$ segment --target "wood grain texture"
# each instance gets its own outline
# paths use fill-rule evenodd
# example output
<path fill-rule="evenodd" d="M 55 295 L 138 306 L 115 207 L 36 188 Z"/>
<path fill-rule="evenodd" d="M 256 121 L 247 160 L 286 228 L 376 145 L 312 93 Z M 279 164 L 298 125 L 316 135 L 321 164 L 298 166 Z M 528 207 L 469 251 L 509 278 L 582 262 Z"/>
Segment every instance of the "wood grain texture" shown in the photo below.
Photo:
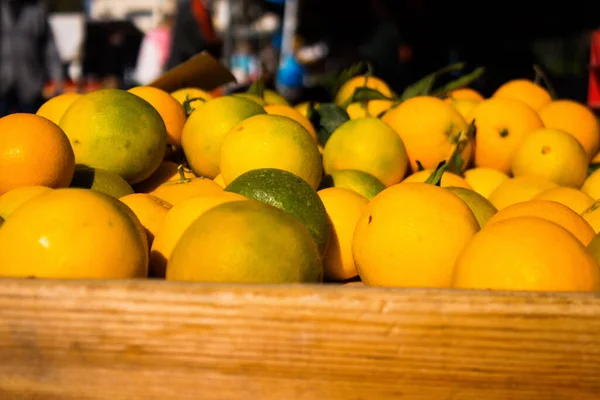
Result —
<path fill-rule="evenodd" d="M 0 400 L 45 399 L 55 400 L 120 399 L 317 400 L 402 399 L 417 400 L 600 399 L 600 297 L 595 295 L 473 292 L 428 290 L 393 290 L 336 286 L 256 286 L 180 284 L 154 281 L 98 282 L 25 280 L 0 280 Z"/>

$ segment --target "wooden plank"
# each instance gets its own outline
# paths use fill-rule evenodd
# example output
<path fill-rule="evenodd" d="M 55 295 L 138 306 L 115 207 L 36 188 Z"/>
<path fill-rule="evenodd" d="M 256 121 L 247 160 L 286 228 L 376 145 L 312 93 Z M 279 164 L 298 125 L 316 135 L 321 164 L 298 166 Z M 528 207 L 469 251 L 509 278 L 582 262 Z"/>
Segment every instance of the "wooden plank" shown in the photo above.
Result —
<path fill-rule="evenodd" d="M 105 399 L 220 399 L 341 399 L 477 400 L 484 399 L 600 399 L 600 295 L 526 293 L 503 293 L 431 290 L 392 290 L 335 286 L 272 286 L 208 285 L 145 281 L 99 282 L 28 280 L 0 280 L 0 399 L 41 399 L 62 400 Z"/>

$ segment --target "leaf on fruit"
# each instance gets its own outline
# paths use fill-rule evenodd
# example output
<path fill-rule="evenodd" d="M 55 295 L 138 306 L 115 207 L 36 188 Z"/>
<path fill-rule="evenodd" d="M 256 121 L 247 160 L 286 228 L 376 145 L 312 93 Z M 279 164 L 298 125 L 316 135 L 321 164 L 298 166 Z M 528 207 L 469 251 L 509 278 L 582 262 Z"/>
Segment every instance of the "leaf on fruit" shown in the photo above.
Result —
<path fill-rule="evenodd" d="M 339 74 L 332 92 L 335 95 L 341 86 L 349 80 L 354 77 L 364 72 L 367 67 L 367 73 L 371 73 L 371 69 L 367 63 L 360 61 L 343 70 Z"/>
<path fill-rule="evenodd" d="M 417 167 L 417 171 L 420 171 L 418 172 L 425 170 L 425 169 L 419 160 L 416 160 Z"/>
<path fill-rule="evenodd" d="M 200 97 L 190 98 L 188 94 L 183 104 L 183 106 L 187 116 L 189 117 L 189 115 L 196 109 L 194 108 L 193 108 L 191 104 L 195 101 L 199 101 L 206 102 L 205 98 Z"/>
<path fill-rule="evenodd" d="M 264 81 L 260 78 L 256 79 L 246 92 L 252 94 L 256 95 L 262 99 L 264 99 L 264 94 L 265 88 Z"/>
<path fill-rule="evenodd" d="M 348 104 L 355 102 L 367 102 L 373 100 L 394 100 L 393 98 L 385 96 L 380 92 L 378 90 L 363 86 L 355 89 L 353 96 L 348 100 Z"/>
<path fill-rule="evenodd" d="M 533 68 L 535 72 L 535 77 L 534 82 L 541 86 L 545 86 L 553 101 L 557 99 L 557 94 L 554 88 L 547 75 L 542 68 L 538 65 L 534 63 Z"/>
<path fill-rule="evenodd" d="M 441 186 L 441 180 L 444 173 L 446 171 L 447 165 L 446 161 L 441 161 L 436 168 L 425 182 L 426 183 L 431 184 L 437 186 Z"/>
<path fill-rule="evenodd" d="M 458 71 L 463 69 L 465 65 L 464 63 L 456 63 L 443 68 L 433 73 L 426 76 L 420 80 L 413 84 L 407 87 L 403 92 L 401 96 L 401 100 L 405 100 L 409 98 L 430 94 L 436 81 L 439 77 L 448 73 Z"/>
<path fill-rule="evenodd" d="M 447 166 L 447 170 L 457 175 L 461 175 L 463 168 L 464 164 L 464 160 L 462 156 L 462 153 L 469 142 L 474 137 L 475 129 L 475 125 L 473 120 L 469 125 L 466 131 L 459 133 L 456 140 L 456 144 L 454 150 L 448 160 Z"/>
<path fill-rule="evenodd" d="M 341 124 L 351 119 L 345 110 L 345 109 L 332 103 L 324 103 L 319 105 L 319 107 L 315 109 L 309 119 L 317 131 L 319 142 L 324 146 L 331 135 Z"/>
<path fill-rule="evenodd" d="M 451 91 L 467 87 L 481 76 L 482 76 L 485 71 L 485 67 L 479 67 L 472 72 L 448 83 L 437 89 L 433 92 L 437 96 L 444 97 Z"/>

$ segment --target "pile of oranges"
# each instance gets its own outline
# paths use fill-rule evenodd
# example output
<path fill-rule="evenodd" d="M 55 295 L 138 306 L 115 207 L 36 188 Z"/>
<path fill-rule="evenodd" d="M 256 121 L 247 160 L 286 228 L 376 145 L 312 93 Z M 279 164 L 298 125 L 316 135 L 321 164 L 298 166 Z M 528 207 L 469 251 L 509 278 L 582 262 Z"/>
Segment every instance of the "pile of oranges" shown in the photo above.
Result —
<path fill-rule="evenodd" d="M 312 117 L 323 105 L 302 103 L 294 107 L 272 90 L 215 97 L 198 88 L 186 88 L 170 94 L 153 87 L 138 87 L 127 91 L 107 89 L 85 94 L 65 94 L 49 100 L 36 114 L 14 114 L 0 119 L 0 276 L 50 278 L 123 279 L 151 277 L 182 281 L 268 283 L 359 282 L 371 286 L 554 291 L 600 291 L 600 173 L 589 166 L 599 162 L 600 126 L 594 113 L 584 105 L 567 99 L 552 99 L 548 91 L 532 81 L 521 79 L 505 83 L 487 100 L 472 88 L 458 89 L 440 96 L 420 95 L 397 101 L 388 85 L 377 77 L 360 75 L 342 84 L 332 103 L 345 117 L 329 135 L 322 135 L 320 121 Z M 378 91 L 382 98 L 352 102 L 355 91 L 364 86 Z"/>

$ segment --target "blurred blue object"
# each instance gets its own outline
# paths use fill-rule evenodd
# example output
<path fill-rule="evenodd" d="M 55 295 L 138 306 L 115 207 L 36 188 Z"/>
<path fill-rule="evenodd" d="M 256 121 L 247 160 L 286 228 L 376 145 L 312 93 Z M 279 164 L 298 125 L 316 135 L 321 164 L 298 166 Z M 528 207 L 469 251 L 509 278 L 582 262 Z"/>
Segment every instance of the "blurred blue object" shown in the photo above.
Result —
<path fill-rule="evenodd" d="M 303 79 L 305 71 L 303 66 L 297 62 L 293 55 L 287 55 L 282 62 L 279 69 L 277 73 L 277 83 L 286 86 L 295 88 L 303 86 Z"/>
<path fill-rule="evenodd" d="M 281 48 L 283 37 L 282 31 L 278 31 L 273 37 L 271 43 L 273 47 L 279 51 Z"/>

